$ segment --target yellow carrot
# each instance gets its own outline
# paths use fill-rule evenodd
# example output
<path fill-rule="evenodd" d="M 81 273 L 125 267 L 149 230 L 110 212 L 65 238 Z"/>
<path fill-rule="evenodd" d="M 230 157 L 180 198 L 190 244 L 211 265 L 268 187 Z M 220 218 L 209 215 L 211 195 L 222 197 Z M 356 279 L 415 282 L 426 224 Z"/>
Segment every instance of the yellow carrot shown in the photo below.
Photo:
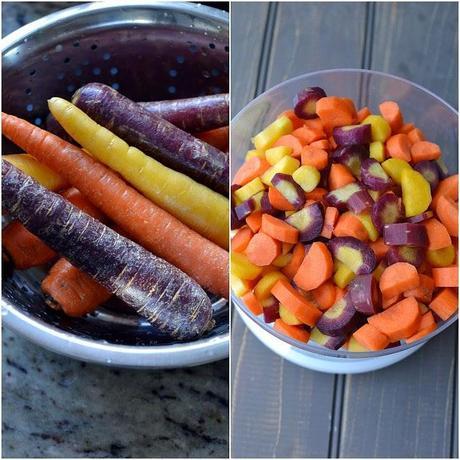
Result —
<path fill-rule="evenodd" d="M 228 218 L 229 206 L 228 199 L 204 186 L 183 174 L 169 168 L 135 148 L 131 146 L 105 128 L 97 124 L 82 111 L 66 100 L 59 98 L 53 98 L 47 102 L 51 112 L 66 132 L 94 157 L 117 172 L 148 198 L 202 235 L 224 248 L 228 248 Z"/>

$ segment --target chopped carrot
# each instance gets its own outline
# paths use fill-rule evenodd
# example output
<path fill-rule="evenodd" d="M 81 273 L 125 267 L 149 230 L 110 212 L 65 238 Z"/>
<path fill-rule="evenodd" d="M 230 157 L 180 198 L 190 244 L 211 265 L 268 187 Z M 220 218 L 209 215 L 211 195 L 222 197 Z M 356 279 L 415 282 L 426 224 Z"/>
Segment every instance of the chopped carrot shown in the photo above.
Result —
<path fill-rule="evenodd" d="M 445 248 L 452 245 L 452 241 L 450 236 L 445 226 L 435 218 L 432 218 L 424 222 L 424 226 L 426 230 L 428 238 L 428 250 L 436 250 Z"/>
<path fill-rule="evenodd" d="M 338 147 L 333 136 L 330 136 L 328 139 L 330 145 L 333 150 L 337 148 Z"/>
<path fill-rule="evenodd" d="M 284 211 L 291 211 L 295 210 L 295 207 L 283 196 L 279 190 L 274 187 L 269 187 L 268 194 L 269 201 L 272 206 L 276 209 Z"/>
<path fill-rule="evenodd" d="M 263 313 L 263 307 L 255 295 L 252 291 L 250 291 L 241 297 L 244 303 L 251 312 L 255 315 L 259 315 Z"/>
<path fill-rule="evenodd" d="M 281 246 L 281 254 L 285 255 L 288 254 L 295 245 L 292 243 L 283 242 Z"/>
<path fill-rule="evenodd" d="M 317 148 L 328 151 L 329 150 L 331 150 L 331 146 L 328 140 L 326 139 L 320 139 L 309 144 L 311 148 L 312 147 Z"/>
<path fill-rule="evenodd" d="M 422 162 L 420 161 L 434 160 L 438 159 L 441 155 L 440 147 L 436 144 L 431 142 L 425 141 L 419 141 L 414 143 L 411 147 L 411 153 L 412 161 L 415 163 Z"/>
<path fill-rule="evenodd" d="M 298 239 L 299 231 L 294 227 L 279 219 L 267 214 L 263 214 L 262 217 L 261 231 L 266 234 L 277 240 L 290 243 L 297 243 Z"/>
<path fill-rule="evenodd" d="M 451 236 L 458 237 L 458 203 L 453 200 L 445 195 L 441 195 L 436 202 L 436 206 L 435 210 L 437 215 L 440 220 L 444 225 Z"/>
<path fill-rule="evenodd" d="M 387 298 L 394 297 L 408 290 L 419 286 L 420 282 L 417 270 L 414 266 L 406 262 L 398 262 L 387 267 L 382 274 L 380 280 L 379 284 L 382 296 Z"/>
<path fill-rule="evenodd" d="M 406 123 L 402 125 L 398 133 L 407 134 L 408 136 L 410 132 L 414 129 L 415 129 L 415 125 L 412 123 Z M 409 140 L 412 142 L 410 138 L 409 136 Z"/>
<path fill-rule="evenodd" d="M 336 292 L 335 303 L 342 299 L 345 295 L 347 291 L 347 290 L 338 286 L 336 286 Z"/>
<path fill-rule="evenodd" d="M 447 267 L 432 267 L 432 274 L 434 282 L 435 287 L 458 287 L 458 266 L 451 266 Z"/>
<path fill-rule="evenodd" d="M 246 223 L 249 227 L 253 233 L 257 233 L 260 229 L 262 224 L 262 212 L 260 211 L 256 211 L 246 217 Z"/>
<path fill-rule="evenodd" d="M 253 157 L 248 160 L 243 163 L 243 164 L 237 172 L 233 180 L 233 184 L 243 186 L 260 176 L 268 169 L 270 168 L 270 164 L 264 159 L 259 157 Z"/>
<path fill-rule="evenodd" d="M 280 279 L 286 279 L 285 275 L 279 271 L 269 271 L 268 273 L 264 274 L 260 280 L 257 283 L 254 288 L 254 294 L 261 302 L 267 299 L 271 296 L 271 290 L 276 283 Z"/>
<path fill-rule="evenodd" d="M 371 113 L 370 109 L 366 106 L 362 108 L 357 112 L 357 119 L 358 123 L 360 123 L 371 114 Z"/>
<path fill-rule="evenodd" d="M 20 221 L 15 220 L 6 225 L 2 232 L 2 245 L 4 249 L 6 257 L 10 258 L 13 263 L 15 268 L 19 270 L 23 270 L 48 263 L 58 255 L 39 238 L 24 227 Z"/>
<path fill-rule="evenodd" d="M 304 125 L 313 130 L 319 132 L 324 131 L 324 127 L 322 122 L 320 118 L 312 118 L 314 119 L 310 119 L 304 120 Z"/>
<path fill-rule="evenodd" d="M 303 261 L 294 277 L 294 283 L 302 289 L 308 291 L 317 288 L 332 276 L 334 265 L 332 257 L 326 244 L 319 242 L 313 242 Z"/>
<path fill-rule="evenodd" d="M 374 241 L 375 242 L 370 242 L 370 246 L 372 250 L 373 250 L 378 261 L 382 260 L 385 256 L 388 251 L 389 247 L 389 246 L 385 244 L 383 238 L 381 237 Z"/>
<path fill-rule="evenodd" d="M 285 116 L 291 120 L 293 127 L 294 130 L 304 125 L 304 120 L 301 119 L 296 116 L 293 110 L 288 110 L 281 113 L 280 117 Z"/>
<path fill-rule="evenodd" d="M 458 296 L 454 290 L 448 288 L 444 288 L 436 295 L 429 305 L 430 309 L 436 313 L 441 319 L 445 321 L 451 317 L 458 309 Z"/>
<path fill-rule="evenodd" d="M 325 169 L 328 165 L 329 159 L 327 151 L 310 146 L 306 146 L 302 149 L 301 156 L 301 161 L 302 165 L 307 165 L 315 167 L 319 171 Z"/>
<path fill-rule="evenodd" d="M 292 152 L 291 156 L 295 158 L 300 158 L 303 146 L 301 142 L 297 137 L 292 134 L 288 134 L 280 137 L 273 145 L 273 147 L 284 146 L 292 148 Z"/>
<path fill-rule="evenodd" d="M 437 188 L 432 200 L 432 206 L 435 210 L 437 207 L 437 203 L 439 199 L 443 195 L 455 201 L 459 200 L 458 199 L 458 174 L 455 174 L 444 179 L 439 183 Z"/>
<path fill-rule="evenodd" d="M 286 280 L 280 279 L 272 288 L 271 293 L 274 297 L 302 322 L 310 326 L 314 326 L 321 315 L 321 311 L 314 306 L 312 302 L 307 299 L 299 292 Z"/>
<path fill-rule="evenodd" d="M 302 243 L 297 243 L 294 248 L 291 259 L 287 265 L 283 267 L 281 271 L 290 279 L 293 279 L 296 273 L 302 262 L 305 255 L 305 249 Z"/>
<path fill-rule="evenodd" d="M 338 163 L 333 163 L 330 168 L 329 176 L 328 181 L 329 188 L 331 191 L 342 187 L 356 181 L 355 177 L 352 174 L 348 167 L 342 164 Z"/>
<path fill-rule="evenodd" d="M 385 349 L 389 344 L 390 340 L 387 336 L 374 326 L 370 323 L 366 323 L 360 328 L 354 332 L 353 337 L 362 345 L 368 349 L 373 351 L 377 351 Z"/>
<path fill-rule="evenodd" d="M 385 310 L 387 309 L 396 303 L 400 300 L 400 295 L 396 295 L 398 296 L 388 297 L 390 298 L 382 297 L 382 309 Z"/>
<path fill-rule="evenodd" d="M 330 281 L 326 281 L 321 285 L 317 288 L 311 291 L 311 293 L 316 301 L 320 310 L 324 311 L 330 308 L 335 303 L 336 295 L 336 287 L 334 283 Z"/>
<path fill-rule="evenodd" d="M 420 331 L 430 326 L 435 325 L 436 325 L 436 322 L 432 312 L 427 309 L 428 310 L 424 313 L 422 315 L 418 331 Z"/>
<path fill-rule="evenodd" d="M 279 318 L 275 320 L 274 329 L 296 340 L 307 343 L 310 337 L 310 332 L 302 326 L 289 325 L 285 323 Z"/>
<path fill-rule="evenodd" d="M 237 252 L 243 252 L 246 248 L 250 241 L 253 236 L 253 232 L 250 228 L 245 226 L 239 229 L 231 241 L 231 245 L 232 251 Z"/>
<path fill-rule="evenodd" d="M 414 288 L 408 290 L 403 293 L 404 297 L 409 297 L 413 296 L 419 301 L 424 303 L 428 303 L 431 301 L 433 292 L 435 286 L 434 281 L 431 277 L 424 274 L 419 274 L 420 284 L 418 287 Z"/>
<path fill-rule="evenodd" d="M 315 189 L 310 192 L 305 193 L 305 196 L 307 200 L 320 201 L 322 201 L 324 197 L 328 192 L 326 189 L 320 187 L 316 187 Z"/>
<path fill-rule="evenodd" d="M 386 142 L 386 147 L 389 157 L 396 158 L 411 162 L 411 145 L 408 136 L 405 134 L 395 134 L 390 137 Z"/>
<path fill-rule="evenodd" d="M 423 133 L 420 129 L 416 128 L 410 130 L 407 134 L 412 145 L 418 142 L 425 141 L 425 137 Z"/>
<path fill-rule="evenodd" d="M 308 126 L 304 124 L 301 128 L 296 129 L 292 134 L 299 139 L 302 144 L 305 145 L 319 140 L 324 139 L 325 135 L 324 130 L 323 132 L 322 126 L 318 129 L 313 128 Z"/>
<path fill-rule="evenodd" d="M 410 337 L 417 331 L 421 320 L 421 312 L 418 303 L 414 297 L 408 297 L 380 313 L 374 315 L 368 318 L 368 322 L 379 330 L 384 334 L 388 336 L 391 342 L 396 341 Z"/>
<path fill-rule="evenodd" d="M 412 343 L 426 336 L 438 328 L 436 323 L 433 324 L 424 328 L 420 330 L 412 336 L 406 339 L 406 343 Z"/>
<path fill-rule="evenodd" d="M 358 239 L 362 241 L 367 241 L 369 235 L 366 229 L 359 218 L 351 212 L 344 212 L 339 218 L 334 228 L 333 232 L 336 237 L 353 237 Z"/>
<path fill-rule="evenodd" d="M 353 102 L 351 99 L 332 96 L 328 97 L 324 97 L 318 100 L 316 104 L 316 112 L 325 128 L 331 130 L 335 127 L 353 124 L 357 118 L 356 110 Z"/>
<path fill-rule="evenodd" d="M 328 206 L 325 211 L 323 227 L 320 236 L 330 239 L 331 238 L 337 221 L 339 217 L 339 212 L 337 208 Z"/>
<path fill-rule="evenodd" d="M 379 106 L 379 110 L 383 117 L 389 124 L 391 128 L 391 132 L 395 133 L 399 132 L 403 124 L 403 117 L 399 106 L 396 102 L 392 101 L 383 101 Z"/>
<path fill-rule="evenodd" d="M 269 266 L 281 253 L 281 246 L 280 242 L 274 239 L 265 233 L 259 232 L 252 237 L 247 247 L 245 252 L 250 262 L 257 266 Z"/>

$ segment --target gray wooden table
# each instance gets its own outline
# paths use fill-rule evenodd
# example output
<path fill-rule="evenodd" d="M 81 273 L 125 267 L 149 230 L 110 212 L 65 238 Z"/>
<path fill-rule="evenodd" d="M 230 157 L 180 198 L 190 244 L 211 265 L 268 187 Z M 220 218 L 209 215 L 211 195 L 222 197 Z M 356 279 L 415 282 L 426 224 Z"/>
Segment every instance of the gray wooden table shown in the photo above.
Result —
<path fill-rule="evenodd" d="M 457 380 L 457 328 L 453 326 L 403 362 L 381 371 L 362 375 L 344 376 L 322 374 L 297 367 L 273 354 L 249 332 L 235 312 L 233 316 L 232 363 L 232 452 L 234 457 L 458 457 L 456 396 Z M 331 68 L 349 67 L 375 69 L 405 77 L 430 89 L 454 106 L 458 107 L 457 44 L 457 3 L 232 3 L 232 111 L 234 115 L 258 94 L 282 81 L 309 71 Z"/>

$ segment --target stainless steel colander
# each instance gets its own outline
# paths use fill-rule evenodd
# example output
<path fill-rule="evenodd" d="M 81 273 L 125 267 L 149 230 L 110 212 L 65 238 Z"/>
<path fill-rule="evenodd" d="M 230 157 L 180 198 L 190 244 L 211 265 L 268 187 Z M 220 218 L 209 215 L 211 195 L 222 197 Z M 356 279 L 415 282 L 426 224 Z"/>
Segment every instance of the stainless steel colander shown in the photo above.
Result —
<path fill-rule="evenodd" d="M 68 99 L 79 86 L 96 81 L 110 85 L 133 100 L 142 101 L 180 98 L 228 91 L 228 14 L 196 3 L 131 1 L 127 2 L 98 2 L 81 5 L 52 14 L 21 28 L 3 39 L 3 80 L 2 97 L 3 111 L 26 119 L 42 127 L 48 114 L 47 99 L 56 95 Z M 46 348 L 82 360 L 129 367 L 175 367 L 201 364 L 226 357 L 228 353 L 228 303 L 222 299 L 215 299 L 213 304 L 216 327 L 204 337 L 188 343 L 173 343 L 157 337 L 147 323 L 109 304 L 84 318 L 71 318 L 47 308 L 40 290 L 40 281 L 44 275 L 42 270 L 35 269 L 22 272 L 18 271 L 3 277 L 2 310 L 4 324 Z M 13 153 L 19 150 L 5 139 L 2 153 Z"/>

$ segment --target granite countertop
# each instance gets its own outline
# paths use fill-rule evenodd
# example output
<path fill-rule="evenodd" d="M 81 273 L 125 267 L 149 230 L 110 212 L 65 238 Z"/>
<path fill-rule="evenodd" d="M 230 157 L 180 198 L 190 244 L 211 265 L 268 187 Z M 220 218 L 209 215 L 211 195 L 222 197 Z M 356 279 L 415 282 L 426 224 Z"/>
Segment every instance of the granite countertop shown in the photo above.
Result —
<path fill-rule="evenodd" d="M 3 458 L 24 457 L 228 457 L 228 360 L 193 368 L 163 371 L 114 369 L 76 361 L 44 350 L 4 328 L 3 333 L 3 427 L 2 450 Z M 75 3 L 22 3 L 2 2 L 2 23 L 4 35 L 33 20 L 62 8 L 75 5 Z"/>

